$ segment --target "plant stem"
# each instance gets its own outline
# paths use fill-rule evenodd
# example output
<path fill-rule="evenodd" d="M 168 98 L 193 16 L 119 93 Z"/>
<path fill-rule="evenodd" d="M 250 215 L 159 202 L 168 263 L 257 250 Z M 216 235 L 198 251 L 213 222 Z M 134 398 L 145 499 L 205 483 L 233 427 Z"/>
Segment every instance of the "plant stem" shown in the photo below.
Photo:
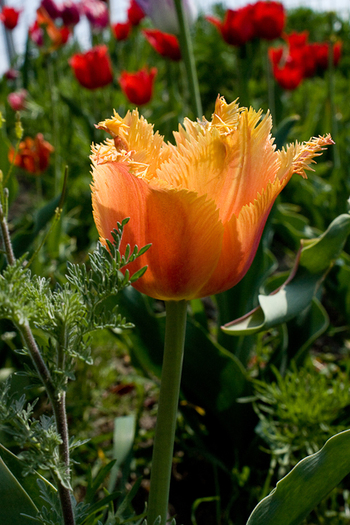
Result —
<path fill-rule="evenodd" d="M 0 218 L 1 232 L 5 251 L 8 264 L 10 265 L 14 265 L 15 263 L 15 258 L 9 233 L 7 221 L 2 204 L 0 201 Z"/>
<path fill-rule="evenodd" d="M 196 117 L 201 119 L 203 115 L 197 74 L 193 50 L 192 42 L 189 29 L 188 22 L 184 13 L 183 4 L 183 0 L 174 0 L 179 25 L 180 33 L 179 37 L 180 41 L 181 50 L 186 69 L 189 87 L 194 110 Z"/>
<path fill-rule="evenodd" d="M 16 324 L 19 332 L 24 343 L 28 350 L 35 368 L 45 388 L 54 413 L 57 431 L 63 441 L 59 446 L 59 456 L 69 471 L 69 441 L 67 419 L 65 404 L 65 394 L 64 390 L 56 391 L 50 372 L 43 359 L 31 329 L 28 323 Z M 61 503 L 64 525 L 75 525 L 74 513 L 69 489 L 58 480 L 58 489 Z M 1 202 L 0 204 L 0 224 L 3 241 L 7 259 L 9 265 L 14 265 L 16 261 L 13 251 L 7 223 Z"/>
<path fill-rule="evenodd" d="M 151 477 L 147 519 L 148 525 L 153 525 L 156 519 L 161 516 L 160 525 L 165 525 L 167 518 L 169 492 L 175 433 L 180 386 L 186 327 L 187 301 L 167 301 L 166 306 L 166 323 L 165 340 L 160 393 L 152 461 Z"/>

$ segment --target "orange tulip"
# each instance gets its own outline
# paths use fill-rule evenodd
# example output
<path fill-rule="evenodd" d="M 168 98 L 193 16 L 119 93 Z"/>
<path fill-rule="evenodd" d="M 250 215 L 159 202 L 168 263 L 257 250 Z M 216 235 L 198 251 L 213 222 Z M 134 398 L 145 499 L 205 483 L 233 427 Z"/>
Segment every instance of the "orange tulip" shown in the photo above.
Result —
<path fill-rule="evenodd" d="M 267 217 L 276 198 L 295 172 L 306 178 L 305 171 L 325 146 L 333 143 L 330 135 L 314 138 L 305 143 L 289 145 L 286 149 L 276 150 L 270 132 L 272 123 L 270 114 L 261 119 L 262 111 L 238 107 L 236 101 L 228 105 L 223 98 L 217 98 L 212 120 L 193 122 L 188 119 L 175 135 L 176 145 L 166 144 L 158 133 L 154 134 L 152 126 L 135 110 L 122 118 L 117 114 L 99 124 L 99 128 L 107 131 L 112 137 L 103 144 L 93 147 L 93 172 L 92 197 L 94 219 L 102 242 L 112 240 L 111 231 L 126 217 L 132 218 L 124 231 L 121 250 L 128 244 L 140 247 L 152 243 L 148 251 L 128 266 L 132 273 L 147 264 L 148 270 L 134 285 L 136 289 L 156 299 L 169 300 L 188 300 L 222 292 L 236 285 L 249 269 L 257 249 Z"/>

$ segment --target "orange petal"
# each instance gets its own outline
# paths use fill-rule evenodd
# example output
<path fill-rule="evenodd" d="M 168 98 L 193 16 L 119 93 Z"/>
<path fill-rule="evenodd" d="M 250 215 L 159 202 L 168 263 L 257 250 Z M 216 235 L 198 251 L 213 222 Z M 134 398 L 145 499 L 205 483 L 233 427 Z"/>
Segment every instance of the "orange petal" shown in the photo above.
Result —
<path fill-rule="evenodd" d="M 151 248 L 138 259 L 128 266 L 132 273 L 148 264 L 148 269 L 142 278 L 135 283 L 134 288 L 156 299 L 171 300 L 191 299 L 198 296 L 198 290 L 203 287 L 216 267 L 220 255 L 223 235 L 223 227 L 218 217 L 219 213 L 214 203 L 186 189 L 166 189 L 153 186 L 129 173 L 124 164 L 106 163 L 93 167 L 92 195 L 94 219 L 102 241 L 106 239 L 112 239 L 110 232 L 126 217 L 132 217 L 124 231 L 121 249 L 122 254 L 127 244 L 140 247 L 152 242 Z"/>
<path fill-rule="evenodd" d="M 264 191 L 258 195 L 253 203 L 243 207 L 238 219 L 234 214 L 229 222 L 224 225 L 224 234 L 222 250 L 219 262 L 211 277 L 204 287 L 199 293 L 199 297 L 219 293 L 231 288 L 239 282 L 244 276 L 248 270 L 253 260 L 261 238 L 264 227 L 272 206 L 277 196 L 283 188 L 284 184 L 277 180 L 273 184 L 269 183 Z"/>

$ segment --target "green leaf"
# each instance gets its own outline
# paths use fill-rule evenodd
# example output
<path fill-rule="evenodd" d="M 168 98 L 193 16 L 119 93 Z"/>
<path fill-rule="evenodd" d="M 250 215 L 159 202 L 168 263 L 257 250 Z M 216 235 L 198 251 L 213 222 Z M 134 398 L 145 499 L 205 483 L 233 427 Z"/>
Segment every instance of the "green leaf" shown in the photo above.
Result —
<path fill-rule="evenodd" d="M 30 496 L 28 494 L 0 457 L 0 498 L 1 502 L 0 511 L 0 522 L 5 524 L 18 525 L 32 525 L 33 521 L 26 517 L 22 516 L 23 513 L 31 516 L 35 516 L 38 510 Z"/>
<path fill-rule="evenodd" d="M 293 115 L 284 119 L 279 125 L 277 129 L 274 134 L 275 138 L 276 149 L 281 149 L 286 143 L 290 132 L 294 126 L 301 118 L 297 115 Z"/>
<path fill-rule="evenodd" d="M 108 488 L 110 492 L 114 489 L 117 479 L 120 467 L 126 459 L 132 448 L 135 437 L 136 419 L 134 414 L 130 414 L 132 415 L 116 417 L 114 421 L 113 448 L 113 457 L 117 460 L 111 471 L 110 481 Z"/>
<path fill-rule="evenodd" d="M 294 278 L 289 278 L 283 286 L 271 295 L 258 295 L 259 306 L 244 316 L 221 327 L 224 332 L 231 335 L 247 335 L 271 328 L 294 318 L 309 306 L 321 283 L 336 258 L 340 255 L 347 237 L 350 232 L 350 215 L 344 214 L 337 217 L 323 234 L 315 239 L 302 241 L 302 248 L 299 261 L 297 260 L 291 274 Z"/>
<path fill-rule="evenodd" d="M 25 230 L 21 230 L 13 237 L 12 242 L 13 248 L 16 258 L 18 258 L 28 251 L 40 232 L 47 224 L 51 220 L 60 201 L 61 196 L 59 195 L 49 202 L 35 214 L 32 220 L 27 226 Z"/>
<path fill-rule="evenodd" d="M 330 438 L 321 450 L 299 462 L 288 475 L 281 479 L 274 490 L 256 506 L 248 520 L 247 525 L 298 525 L 311 511 L 350 471 L 350 429 Z"/>
<path fill-rule="evenodd" d="M 2 445 L 0 443 L 0 457 L 6 466 L 22 487 L 24 491 L 28 494 L 36 507 L 40 508 L 43 502 L 37 480 L 40 479 L 44 482 L 49 485 L 52 490 L 56 490 L 50 482 L 36 472 L 23 476 L 24 465 L 21 460 Z"/>

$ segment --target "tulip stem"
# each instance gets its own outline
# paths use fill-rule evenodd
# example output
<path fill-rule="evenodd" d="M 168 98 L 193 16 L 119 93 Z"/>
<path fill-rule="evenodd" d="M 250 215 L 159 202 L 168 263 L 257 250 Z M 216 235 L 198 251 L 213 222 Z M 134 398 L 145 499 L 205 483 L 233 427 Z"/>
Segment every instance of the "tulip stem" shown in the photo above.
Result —
<path fill-rule="evenodd" d="M 166 324 L 164 352 L 161 379 L 161 383 L 154 443 L 147 520 L 148 525 L 153 525 L 156 519 L 161 516 L 160 525 L 166 525 L 167 516 L 174 443 L 180 385 L 184 348 L 187 311 L 187 301 L 167 301 L 166 306 Z"/>
<path fill-rule="evenodd" d="M 194 104 L 193 108 L 197 118 L 201 119 L 203 115 L 197 74 L 192 43 L 188 22 L 185 16 L 183 6 L 183 0 L 174 0 L 180 31 L 179 37 L 182 56 L 185 64 L 187 75 L 191 98 Z"/>

